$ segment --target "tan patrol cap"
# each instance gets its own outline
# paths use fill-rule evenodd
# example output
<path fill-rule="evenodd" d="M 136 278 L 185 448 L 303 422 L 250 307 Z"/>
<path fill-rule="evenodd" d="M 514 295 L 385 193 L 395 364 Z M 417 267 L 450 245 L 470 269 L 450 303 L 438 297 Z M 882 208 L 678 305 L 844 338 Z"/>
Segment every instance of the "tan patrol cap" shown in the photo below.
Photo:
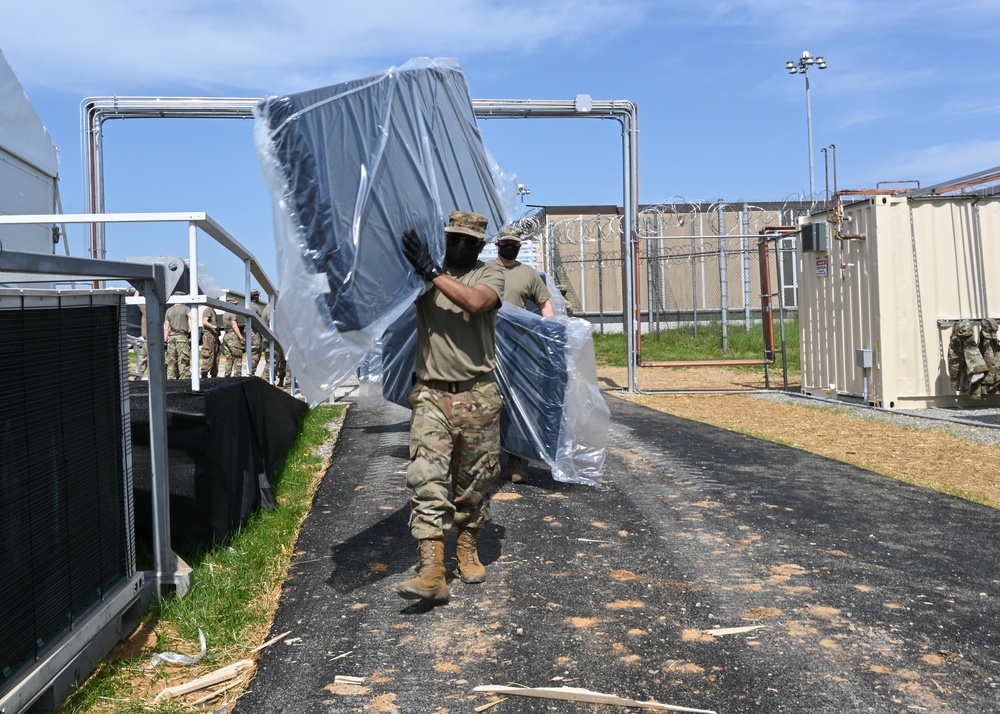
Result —
<path fill-rule="evenodd" d="M 523 239 L 521 231 L 511 224 L 506 226 L 496 234 L 495 239 L 497 242 L 506 240 L 507 241 L 514 241 L 518 243 L 521 243 Z"/>
<path fill-rule="evenodd" d="M 452 232 L 461 233 L 472 236 L 481 240 L 485 240 L 485 233 L 488 222 L 487 218 L 477 213 L 461 211 L 453 211 L 449 216 L 449 224 L 444 228 L 445 232 Z"/>

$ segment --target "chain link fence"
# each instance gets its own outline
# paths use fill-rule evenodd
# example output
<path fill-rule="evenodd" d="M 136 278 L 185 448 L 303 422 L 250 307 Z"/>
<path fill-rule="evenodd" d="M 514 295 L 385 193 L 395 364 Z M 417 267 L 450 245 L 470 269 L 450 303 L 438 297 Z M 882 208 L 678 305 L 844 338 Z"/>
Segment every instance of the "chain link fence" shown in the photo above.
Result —
<path fill-rule="evenodd" d="M 644 332 L 658 333 L 662 330 L 684 327 L 697 331 L 701 324 L 742 324 L 748 331 L 761 317 L 761 267 L 757 240 L 770 229 L 792 225 L 815 206 L 809 202 L 717 203 L 676 203 L 646 206 L 637 214 L 636 235 L 638 254 L 636 262 L 637 299 Z M 593 322 L 596 331 L 622 332 L 623 294 L 622 216 L 616 207 L 606 207 L 604 212 L 595 209 L 571 215 L 547 208 L 543 221 L 532 216 L 543 247 L 546 271 L 567 290 L 567 297 L 577 315 Z M 784 311 L 795 314 L 799 306 L 794 235 L 772 241 L 769 259 L 770 284 Z"/>

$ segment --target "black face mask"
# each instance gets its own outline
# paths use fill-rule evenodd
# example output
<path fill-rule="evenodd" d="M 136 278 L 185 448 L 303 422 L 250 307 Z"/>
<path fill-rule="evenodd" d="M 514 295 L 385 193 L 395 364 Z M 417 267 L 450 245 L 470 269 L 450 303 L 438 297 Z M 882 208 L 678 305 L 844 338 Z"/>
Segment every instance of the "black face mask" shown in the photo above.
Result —
<path fill-rule="evenodd" d="M 446 266 L 459 270 L 463 270 L 472 267 L 476 262 L 479 256 L 480 248 L 478 241 L 469 246 L 465 241 L 453 243 L 450 239 L 446 246 Z"/>
<path fill-rule="evenodd" d="M 501 257 L 506 260 L 515 260 L 519 253 L 520 245 L 515 243 L 516 244 L 505 245 L 497 247 L 497 251 L 500 256 Z"/>

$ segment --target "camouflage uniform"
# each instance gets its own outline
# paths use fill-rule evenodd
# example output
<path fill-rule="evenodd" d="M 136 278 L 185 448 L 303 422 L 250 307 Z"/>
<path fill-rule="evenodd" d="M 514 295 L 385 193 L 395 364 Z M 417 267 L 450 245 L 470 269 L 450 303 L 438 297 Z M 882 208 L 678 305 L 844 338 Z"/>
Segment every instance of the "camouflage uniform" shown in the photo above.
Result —
<path fill-rule="evenodd" d="M 191 377 L 191 341 L 189 310 L 185 305 L 175 304 L 168 309 L 165 315 L 165 320 L 169 326 L 169 333 L 166 348 L 166 377 L 170 379 Z"/>
<path fill-rule="evenodd" d="M 410 437 L 411 462 L 407 469 L 407 484 L 411 490 L 410 532 L 418 541 L 421 564 L 415 576 L 397 584 L 396 591 L 404 598 L 445 602 L 450 596 L 444 563 L 444 537 L 455 525 L 458 574 L 464 583 L 480 583 L 487 575 L 477 553 L 478 532 L 490 521 L 489 489 L 499 474 L 499 418 L 503 402 L 492 371 L 496 366 L 495 322 L 503 290 L 503 274 L 497 264 L 477 261 L 485 242 L 486 218 L 478 214 L 457 211 L 451 213 L 446 231 L 447 248 L 445 273 L 436 268 L 426 243 L 412 230 L 403 235 L 403 254 L 430 287 L 416 300 L 417 350 L 414 387 L 407 396 L 412 410 Z M 478 291 L 482 287 L 495 293 L 489 307 L 473 314 L 462 307 L 465 297 L 452 301 L 439 287 L 454 280 Z"/>
<path fill-rule="evenodd" d="M 499 474 L 499 418 L 502 400 L 492 373 L 495 363 L 495 321 L 500 302 L 485 314 L 471 316 L 460 310 L 435 287 L 417 300 L 418 354 L 416 371 L 417 383 L 408 396 L 412 411 L 410 444 L 411 462 L 407 472 L 407 484 L 412 490 L 411 534 L 418 539 L 444 536 L 453 526 L 479 529 L 489 521 L 488 490 Z M 467 285 L 485 284 L 502 294 L 503 275 L 498 265 L 479 262 L 467 271 L 446 270 L 446 274 Z M 455 501 L 449 501 L 449 481 L 452 487 Z"/>
<path fill-rule="evenodd" d="M 234 313 L 226 312 L 223 317 L 224 326 L 223 347 L 227 354 L 225 373 L 226 377 L 234 376 L 238 377 L 242 376 L 245 351 L 244 341 L 238 336 L 232 326 L 235 320 L 239 325 L 239 317 Z"/>
<path fill-rule="evenodd" d="M 274 342 L 274 376 L 276 385 L 283 388 L 285 383 L 287 368 L 286 360 L 282 349 L 280 343 Z M 263 347 L 265 362 L 264 375 L 270 375 L 270 345 L 269 341 L 265 341 Z M 270 327 L 270 319 L 271 305 L 269 303 L 264 306 L 261 316 L 262 321 Z"/>
<path fill-rule="evenodd" d="M 434 389 L 419 383 L 411 390 L 408 399 L 412 409 L 410 447 L 411 463 L 407 470 L 407 485 L 412 489 L 410 527 L 411 533 L 416 539 L 437 538 L 450 531 L 452 527 L 482 529 L 491 519 L 488 496 L 490 486 L 499 474 L 499 418 L 503 400 L 495 382 L 485 382 L 466 391 L 455 393 Z"/>
<path fill-rule="evenodd" d="M 258 331 L 251 328 L 251 375 L 256 374 L 257 368 L 263 354 L 263 340 L 261 335 Z M 262 313 L 263 307 L 259 300 L 259 292 L 255 290 L 251 292 L 251 307 L 259 318 Z"/>
<path fill-rule="evenodd" d="M 978 388 L 978 383 L 982 381 L 989 370 L 974 336 L 974 328 L 969 320 L 961 320 L 956 322 L 953 328 L 948 350 L 947 363 L 952 391 L 965 392 L 974 387 Z"/>
<path fill-rule="evenodd" d="M 567 317 L 574 317 L 574 312 L 572 307 L 567 296 L 568 291 L 568 287 L 564 285 L 556 285 L 556 288 L 560 293 L 564 300 L 564 305 L 565 313 Z"/>
<path fill-rule="evenodd" d="M 146 305 L 143 303 L 139 305 L 141 317 L 141 330 L 142 344 L 138 356 L 138 363 L 137 368 L 142 378 L 146 378 L 148 371 L 148 355 L 147 344 L 148 340 L 146 322 Z"/>
<path fill-rule="evenodd" d="M 1000 388 L 1000 344 L 997 337 L 998 325 L 996 321 L 990 318 L 984 318 L 981 322 L 978 349 L 987 367 L 987 371 L 982 382 L 973 385 L 970 395 L 974 398 L 985 399 L 987 394 L 997 393 Z"/>
<path fill-rule="evenodd" d="M 524 309 L 531 309 L 531 305 L 536 306 L 539 312 L 551 299 L 551 294 L 537 270 L 510 257 L 500 255 L 513 263 L 505 266 L 498 258 L 498 264 L 504 272 L 504 287 L 503 300 Z M 508 456 L 507 465 L 512 483 L 520 483 L 526 480 L 526 475 L 521 457 L 504 449 Z M 522 237 L 518 229 L 508 225 L 497 234 L 498 252 L 502 249 L 501 243 L 515 242 L 520 246 Z"/>
<path fill-rule="evenodd" d="M 218 377 L 218 365 L 220 349 L 220 337 L 221 331 L 216 322 L 216 314 L 214 309 L 206 306 L 202 327 L 200 362 L 200 369 L 201 377 Z M 206 323 L 210 323 L 212 327 L 208 327 Z"/>

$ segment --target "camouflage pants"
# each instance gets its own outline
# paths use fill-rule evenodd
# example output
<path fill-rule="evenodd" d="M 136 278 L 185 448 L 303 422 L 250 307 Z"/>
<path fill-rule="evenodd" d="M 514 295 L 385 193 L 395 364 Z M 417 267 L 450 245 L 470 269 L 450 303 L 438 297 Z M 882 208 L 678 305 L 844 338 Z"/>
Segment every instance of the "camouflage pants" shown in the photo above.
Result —
<path fill-rule="evenodd" d="M 206 329 L 202 331 L 202 340 L 200 356 L 200 371 L 202 377 L 218 377 L 218 366 L 220 347 L 219 340 L 215 333 L 210 330 Z"/>
<path fill-rule="evenodd" d="M 168 338 L 166 348 L 166 370 L 168 379 L 185 378 L 191 378 L 191 348 L 190 335 L 174 332 Z"/>
<path fill-rule="evenodd" d="M 287 364 L 282 350 L 279 345 L 275 344 L 274 349 L 274 372 L 275 384 L 280 387 L 284 387 L 287 369 Z M 269 344 L 265 344 L 264 349 L 265 360 L 264 375 L 266 380 L 270 373 L 270 348 Z"/>
<path fill-rule="evenodd" d="M 490 522 L 489 489 L 499 474 L 499 420 L 503 399 L 495 383 L 484 383 L 464 392 L 453 394 L 418 384 L 409 392 L 408 400 L 412 408 L 410 439 L 410 464 L 407 470 L 407 484 L 412 491 L 411 502 L 410 531 L 415 539 L 440 538 L 453 527 L 478 529 Z"/>
<path fill-rule="evenodd" d="M 261 336 L 255 332 L 251 334 L 251 374 L 256 374 L 258 365 L 263 355 L 263 341 Z"/>
<path fill-rule="evenodd" d="M 223 341 L 227 351 L 227 356 L 225 374 L 226 377 L 233 376 L 237 377 L 242 376 L 243 365 L 244 361 L 244 345 L 243 341 L 239 339 L 234 331 L 230 330 L 224 334 Z"/>

